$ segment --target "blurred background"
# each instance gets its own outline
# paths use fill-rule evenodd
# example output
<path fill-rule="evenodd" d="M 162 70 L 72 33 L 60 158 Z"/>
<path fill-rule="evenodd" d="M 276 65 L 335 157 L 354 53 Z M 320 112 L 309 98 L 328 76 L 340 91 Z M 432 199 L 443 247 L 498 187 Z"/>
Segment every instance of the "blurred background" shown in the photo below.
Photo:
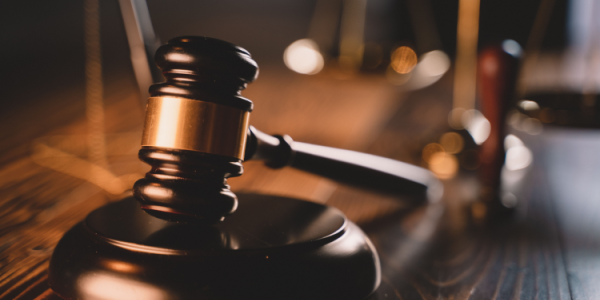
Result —
<path fill-rule="evenodd" d="M 384 91 L 388 94 L 356 100 L 366 107 L 392 105 L 384 108 L 370 108 L 381 123 L 373 126 L 382 126 L 398 107 L 406 92 L 417 90 L 432 84 L 445 74 L 457 56 L 457 26 L 460 1 L 373 0 L 263 1 L 163 1 L 148 0 L 147 6 L 157 39 L 163 42 L 180 35 L 202 35 L 226 40 L 248 49 L 262 69 L 260 79 L 248 89 L 247 96 L 257 102 L 253 123 L 268 131 L 284 132 L 286 124 L 267 126 L 280 118 L 278 107 L 286 104 L 275 102 L 262 106 L 263 99 L 286 98 L 289 91 L 279 91 L 269 86 L 280 87 L 298 81 L 322 84 L 323 91 L 343 90 L 342 86 L 356 79 L 357 74 L 382 84 L 373 89 L 373 94 Z M 0 11 L 2 24 L 0 32 L 2 39 L 0 79 L 2 83 L 0 98 L 3 128 L 14 128 L 19 130 L 2 130 L 1 151 L 7 153 L 22 141 L 37 137 L 84 114 L 85 108 L 85 66 L 86 62 L 84 1 L 49 3 L 42 1 L 32 3 L 3 3 Z M 479 22 L 466 25 L 475 35 L 477 48 L 510 38 L 524 47 L 530 37 L 540 11 L 547 19 L 536 34 L 544 51 L 561 51 L 567 46 L 567 16 L 574 6 L 565 0 L 547 1 L 510 1 L 464 1 L 465 7 L 478 5 Z M 95 12 L 99 17 L 99 55 L 105 100 L 118 99 L 115 93 L 126 93 L 135 90 L 136 84 L 124 22 L 118 1 L 102 1 Z M 329 140 L 326 123 L 314 124 L 297 138 L 322 143 Z M 420 74 L 410 74 L 416 63 L 423 60 L 426 53 L 439 50 L 428 57 L 432 79 L 415 78 Z M 286 67 L 283 54 L 289 46 L 289 60 L 302 60 L 303 50 L 308 50 L 309 65 Z M 330 97 L 342 103 L 344 95 L 320 95 L 315 91 L 305 101 Z M 5 154 L 3 160 L 12 159 L 27 152 L 22 148 L 12 154 Z M 356 149 L 362 148 L 349 142 L 333 144 Z M 296 75 L 294 68 L 300 73 L 313 74 L 319 79 Z M 452 99 L 451 88 L 438 98 Z M 139 119 L 141 112 L 129 111 Z M 317 57 L 311 56 L 311 49 L 316 49 Z M 297 118 L 308 117 L 300 111 Z M 378 101 L 389 104 L 372 104 Z"/>
<path fill-rule="evenodd" d="M 490 117 L 481 113 L 481 81 L 477 76 L 477 54 L 492 44 L 518 58 L 514 85 L 505 85 L 510 95 L 503 98 L 507 110 L 499 115 L 508 137 L 498 137 L 506 152 L 501 203 L 506 207 L 527 207 L 534 181 L 525 180 L 532 169 L 550 172 L 543 181 L 550 198 L 569 199 L 556 205 L 566 213 L 561 228 L 578 232 L 597 228 L 590 206 L 600 195 L 592 181 L 597 175 L 600 121 L 597 94 L 600 83 L 600 18 L 600 5 L 593 0 L 302 0 L 222 0 L 216 1 L 166 0 L 83 0 L 79 1 L 5 1 L 0 4 L 0 237 L 0 261 L 11 271 L 0 276 L 0 297 L 15 297 L 43 276 L 51 250 L 64 232 L 94 208 L 119 198 L 150 168 L 137 160 L 144 115 L 144 102 L 150 82 L 160 79 L 148 64 L 146 54 L 175 36 L 197 35 L 223 39 L 247 49 L 260 67 L 260 77 L 241 94 L 255 102 L 250 124 L 269 134 L 290 134 L 295 140 L 372 153 L 428 168 L 446 183 L 454 230 L 471 218 L 483 218 L 487 212 L 477 204 L 481 197 L 479 178 L 482 161 L 479 147 L 490 135 Z M 254 192 L 294 197 L 336 206 L 369 232 L 405 213 L 403 204 L 393 198 L 358 190 L 291 169 L 271 170 L 255 162 L 245 162 L 245 175 L 230 180 L 234 192 Z M 143 29 L 141 34 L 131 31 L 131 20 Z M 574 221 L 583 214 L 589 217 L 584 225 Z M 513 190 L 525 186 L 526 197 Z M 137 19 L 131 17 L 137 4 Z"/>
<path fill-rule="evenodd" d="M 124 140 L 133 140 L 143 121 L 143 106 L 151 80 L 138 74 L 149 71 L 143 56 L 171 38 L 182 35 L 200 35 L 223 39 L 248 49 L 261 68 L 259 79 L 243 93 L 256 103 L 251 123 L 269 133 L 286 133 L 298 140 L 369 152 L 406 161 L 427 167 L 431 153 L 441 149 L 434 145 L 445 131 L 467 127 L 459 120 L 462 112 L 477 108 L 476 58 L 478 49 L 510 39 L 515 50 L 527 46 L 530 54 L 521 64 L 520 94 L 524 94 L 528 86 L 546 87 L 554 85 L 548 76 L 562 72 L 548 72 L 572 45 L 589 50 L 585 34 L 570 34 L 594 27 L 583 16 L 598 10 L 592 1 L 577 0 L 511 1 L 364 0 L 262 1 L 115 1 L 95 3 L 82 1 L 19 3 L 2 3 L 0 32 L 2 39 L 0 79 L 3 87 L 0 91 L 1 139 L 2 162 L 8 162 L 41 148 L 31 145 L 31 140 L 63 132 L 51 132 L 79 120 L 79 126 L 63 133 L 79 134 L 81 138 L 41 141 L 43 145 L 61 143 L 60 147 L 70 144 L 67 152 L 106 168 L 115 154 L 105 149 L 116 138 L 103 135 L 130 133 Z M 439 159 L 442 177 L 454 177 L 461 159 L 470 170 L 477 167 L 477 157 L 459 157 L 456 149 L 456 158 Z M 145 28 L 146 52 L 137 50 L 126 30 L 128 20 L 138 20 L 138 27 Z M 512 120 L 530 120 L 529 132 L 539 131 L 539 116 L 516 115 Z M 289 193 L 289 187 L 273 184 L 278 193 Z M 143 17 L 132 18 L 131 2 Z M 137 146 L 133 142 L 128 150 L 115 150 L 135 153 Z M 555 112 L 543 115 L 552 122 L 556 120 Z M 448 113 L 458 108 L 458 112 L 447 121 Z M 130 180 L 112 192 L 123 190 L 135 176 Z M 258 188 L 255 183 L 240 186 Z M 34 158 L 47 155 L 34 152 Z"/>

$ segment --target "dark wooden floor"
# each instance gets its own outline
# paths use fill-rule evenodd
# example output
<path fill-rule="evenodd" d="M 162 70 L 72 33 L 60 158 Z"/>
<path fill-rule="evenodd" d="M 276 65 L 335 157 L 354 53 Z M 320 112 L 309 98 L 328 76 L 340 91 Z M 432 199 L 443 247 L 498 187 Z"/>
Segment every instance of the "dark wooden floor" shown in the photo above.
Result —
<path fill-rule="evenodd" d="M 596 283 L 600 277 L 600 191 L 597 187 L 600 143 L 600 132 L 547 128 L 542 135 L 522 137 L 534 151 L 534 165 L 522 174 L 521 187 L 515 192 L 520 200 L 518 209 L 513 215 L 490 222 L 475 218 L 467 196 L 472 178 L 465 174 L 445 182 L 447 193 L 442 203 L 409 211 L 397 200 L 338 185 L 330 181 L 290 169 L 270 170 L 255 162 L 245 162 L 246 174 L 230 181 L 234 190 L 295 197 L 338 207 L 370 235 L 379 252 L 383 271 L 382 284 L 374 298 L 382 299 L 599 299 L 600 291 Z M 87 162 L 86 120 L 80 105 L 80 94 L 67 90 L 46 95 L 43 102 L 2 114 L 0 140 L 3 157 L 0 161 L 0 299 L 59 299 L 47 288 L 46 271 L 52 250 L 64 232 L 98 206 L 119 199 L 120 194 L 149 168 L 136 159 L 143 114 L 131 78 L 113 78 L 106 83 L 106 137 L 109 166 L 101 170 Z M 295 75 L 285 70 L 265 66 L 261 71 L 261 78 L 243 94 L 256 102 L 251 123 L 267 133 L 288 133 L 296 140 L 369 152 L 421 165 L 420 151 L 424 145 L 437 139 L 444 131 L 450 96 L 448 78 L 425 90 L 408 94 L 376 75 L 363 75 L 342 81 L 326 74 L 311 77 Z M 71 110 L 51 109 L 75 107 Z M 10 127 L 16 122 L 20 128 Z"/>

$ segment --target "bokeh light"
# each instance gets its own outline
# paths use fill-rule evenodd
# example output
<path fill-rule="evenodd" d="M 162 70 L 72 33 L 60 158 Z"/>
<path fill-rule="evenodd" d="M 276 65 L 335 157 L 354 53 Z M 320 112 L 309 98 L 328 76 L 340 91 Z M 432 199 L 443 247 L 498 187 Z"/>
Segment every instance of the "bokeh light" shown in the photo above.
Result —
<path fill-rule="evenodd" d="M 540 109 L 539 105 L 535 101 L 527 100 L 521 100 L 523 101 L 519 101 L 518 106 L 522 108 L 523 110 L 530 111 L 538 110 Z"/>
<path fill-rule="evenodd" d="M 518 199 L 514 194 L 507 192 L 508 193 L 504 193 L 501 197 L 501 202 L 505 207 L 510 208 L 516 207 L 516 206 L 518 203 Z"/>
<path fill-rule="evenodd" d="M 521 125 L 521 130 L 531 135 L 536 135 L 540 134 L 543 130 L 542 123 L 538 120 L 534 118 L 527 118 L 525 119 L 524 119 Z"/>
<path fill-rule="evenodd" d="M 444 75 L 450 67 L 450 60 L 447 54 L 440 50 L 433 50 L 422 55 L 421 60 L 418 65 L 419 72 L 426 76 L 432 77 Z"/>
<path fill-rule="evenodd" d="M 522 53 L 522 48 L 519 44 L 519 43 L 513 40 L 509 39 L 502 41 L 502 47 L 504 51 L 516 57 L 520 57 Z"/>
<path fill-rule="evenodd" d="M 504 145 L 505 151 L 509 151 L 507 150 L 509 149 L 516 146 L 523 146 L 523 142 L 519 138 L 512 134 L 510 134 L 506 136 L 504 140 Z"/>
<path fill-rule="evenodd" d="M 454 154 L 458 153 L 463 150 L 464 145 L 464 141 L 463 139 L 458 133 L 454 132 L 448 132 L 444 134 L 443 134 L 440 139 L 440 143 L 443 148 L 447 153 Z"/>
<path fill-rule="evenodd" d="M 532 154 L 530 150 L 526 147 L 521 145 L 522 146 L 516 146 L 512 147 L 506 152 L 506 156 L 505 165 L 507 169 L 511 171 L 523 169 L 527 167 L 531 164 L 532 160 Z"/>
<path fill-rule="evenodd" d="M 462 114 L 461 120 L 463 125 L 467 130 L 470 134 L 477 145 L 481 145 L 482 143 L 486 141 L 490 134 L 491 130 L 491 125 L 489 121 L 484 117 L 482 113 L 477 110 L 472 109 L 467 111 Z"/>
<path fill-rule="evenodd" d="M 401 46 L 395 50 L 392 54 L 391 59 L 391 66 L 397 73 L 404 74 L 410 73 L 414 69 L 417 64 L 417 56 L 414 50 L 409 47 L 405 46 Z"/>
<path fill-rule="evenodd" d="M 302 39 L 294 42 L 288 46 L 284 52 L 284 64 L 290 69 L 298 73 L 311 75 L 316 74 L 321 71 L 324 65 L 324 61 L 323 57 L 319 51 L 318 45 L 312 39 Z"/>
<path fill-rule="evenodd" d="M 527 167 L 531 164 L 533 160 L 533 156 L 531 150 L 525 146 L 521 139 L 511 133 L 505 137 L 504 142 L 504 147 L 506 151 L 505 166 L 507 170 L 512 171 L 523 169 Z"/>
<path fill-rule="evenodd" d="M 422 55 L 412 70 L 404 74 L 398 72 L 394 67 L 394 63 L 390 64 L 386 73 L 386 77 L 391 84 L 398 85 L 403 85 L 406 91 L 420 89 L 428 86 L 436 82 L 447 72 L 450 67 L 451 62 L 447 54 L 440 50 L 433 50 Z M 395 51 L 399 51 L 401 47 Z M 412 49 L 405 47 L 411 51 Z M 409 66 L 413 64 L 412 63 L 407 65 Z"/>
<path fill-rule="evenodd" d="M 437 143 L 431 143 L 427 145 L 423 149 L 422 153 L 422 157 L 425 162 L 430 163 L 433 155 L 439 152 L 445 152 L 443 146 Z"/>
<path fill-rule="evenodd" d="M 432 155 L 430 159 L 429 168 L 438 178 L 443 179 L 448 179 L 453 178 L 456 174 L 458 170 L 458 162 L 457 158 L 453 155 L 445 152 L 437 152 Z"/>

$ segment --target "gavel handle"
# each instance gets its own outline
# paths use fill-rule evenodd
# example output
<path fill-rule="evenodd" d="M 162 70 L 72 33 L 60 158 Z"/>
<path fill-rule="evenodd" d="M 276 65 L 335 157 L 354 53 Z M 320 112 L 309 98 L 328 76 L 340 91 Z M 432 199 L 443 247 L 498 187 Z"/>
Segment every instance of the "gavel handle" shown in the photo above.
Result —
<path fill-rule="evenodd" d="M 434 202 L 440 198 L 442 193 L 442 185 L 428 170 L 399 161 L 369 154 L 293 141 L 289 136 L 273 136 L 263 133 L 250 125 L 245 155 L 245 160 L 263 160 L 268 167 L 277 168 L 289 166 L 345 184 L 385 194 L 406 196 L 415 204 L 420 204 L 427 201 Z"/>

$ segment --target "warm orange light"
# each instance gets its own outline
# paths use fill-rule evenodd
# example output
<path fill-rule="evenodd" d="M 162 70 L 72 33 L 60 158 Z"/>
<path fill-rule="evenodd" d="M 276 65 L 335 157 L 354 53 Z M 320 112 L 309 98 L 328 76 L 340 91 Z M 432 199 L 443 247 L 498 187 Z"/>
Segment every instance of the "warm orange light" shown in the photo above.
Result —
<path fill-rule="evenodd" d="M 392 54 L 391 61 L 391 65 L 394 70 L 398 73 L 402 74 L 406 74 L 410 72 L 414 69 L 417 64 L 417 56 L 415 52 L 411 48 L 406 46 L 403 46 L 396 49 Z"/>
<path fill-rule="evenodd" d="M 464 145 L 464 141 L 462 137 L 457 133 L 455 132 L 449 132 L 444 134 L 443 134 L 440 139 L 440 143 L 447 153 L 454 154 L 458 153 L 463 150 Z"/>
<path fill-rule="evenodd" d="M 461 121 L 463 112 L 473 109 L 475 107 L 476 93 L 477 51 L 479 24 L 480 0 L 459 0 L 459 7 L 457 27 L 457 45 L 455 65 L 454 85 L 453 94 L 453 108 L 456 109 L 460 108 L 462 110 L 455 110 L 451 116 L 450 124 L 453 128 L 462 129 Z"/>
<path fill-rule="evenodd" d="M 126 300 L 135 299 L 158 300 L 163 300 L 172 298 L 159 287 L 129 278 L 117 276 L 111 273 L 105 272 L 89 272 L 79 277 L 77 281 L 77 287 L 81 298 L 86 299 L 103 299 Z"/>
<path fill-rule="evenodd" d="M 458 170 L 458 161 L 454 155 L 443 152 L 435 152 L 431 157 L 429 167 L 432 172 L 440 179 L 448 179 L 453 178 L 456 174 Z"/>
<path fill-rule="evenodd" d="M 431 143 L 424 147 L 424 148 L 422 152 L 422 157 L 425 162 L 430 163 L 433 155 L 440 152 L 444 152 L 444 148 L 439 144 L 435 143 Z"/>
<path fill-rule="evenodd" d="M 126 273 L 130 273 L 139 271 L 139 267 L 136 266 L 132 264 L 120 261 L 116 261 L 110 260 L 111 261 L 107 261 L 104 263 L 107 268 L 120 272 Z"/>

